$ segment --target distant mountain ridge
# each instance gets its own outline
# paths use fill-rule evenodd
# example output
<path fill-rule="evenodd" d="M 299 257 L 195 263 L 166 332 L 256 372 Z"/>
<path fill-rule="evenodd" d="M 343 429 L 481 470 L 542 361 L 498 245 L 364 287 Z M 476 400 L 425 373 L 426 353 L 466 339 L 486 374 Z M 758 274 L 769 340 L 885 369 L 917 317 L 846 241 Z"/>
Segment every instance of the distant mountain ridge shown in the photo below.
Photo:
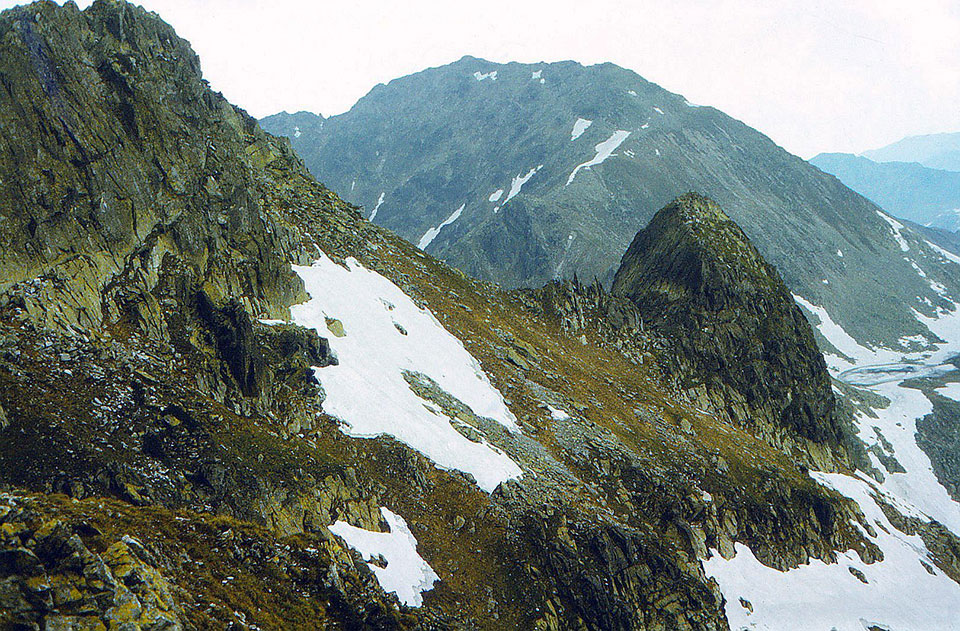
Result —
<path fill-rule="evenodd" d="M 930 168 L 916 162 L 877 162 L 865 157 L 841 153 L 822 153 L 810 160 L 811 164 L 839 178 L 844 184 L 868 198 L 893 215 L 925 226 L 957 231 L 960 227 L 960 172 Z"/>
<path fill-rule="evenodd" d="M 629 241 L 662 205 L 691 190 L 715 198 L 780 272 L 792 291 L 825 308 L 857 339 L 894 346 L 902 336 L 929 334 L 913 315 L 916 308 L 932 316 L 937 306 L 950 307 L 931 285 L 931 278 L 950 295 L 960 295 L 960 268 L 940 265 L 940 256 L 908 228 L 896 227 L 880 214 L 877 206 L 778 146 L 761 133 L 711 107 L 698 107 L 627 70 L 608 63 L 586 67 L 577 63 L 499 64 L 466 56 L 457 62 L 377 85 L 347 113 L 324 119 L 322 128 L 299 124 L 299 136 L 287 114 L 264 118 L 260 124 L 271 133 L 288 136 L 310 170 L 345 198 L 366 208 L 363 215 L 474 276 L 509 286 L 536 286 L 557 277 L 598 277 L 608 282 Z"/>
<path fill-rule="evenodd" d="M 881 148 L 863 152 L 863 156 L 877 162 L 915 162 L 931 168 L 955 171 L 960 171 L 960 132 L 911 136 Z"/>

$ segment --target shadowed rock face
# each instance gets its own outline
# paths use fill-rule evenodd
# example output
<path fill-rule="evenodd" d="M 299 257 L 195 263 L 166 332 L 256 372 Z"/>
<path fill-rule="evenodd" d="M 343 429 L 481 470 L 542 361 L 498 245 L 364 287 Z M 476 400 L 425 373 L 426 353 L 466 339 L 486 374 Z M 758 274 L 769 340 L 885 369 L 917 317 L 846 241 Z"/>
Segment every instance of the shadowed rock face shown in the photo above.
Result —
<path fill-rule="evenodd" d="M 658 212 L 647 227 L 638 233 L 626 253 L 614 279 L 612 294 L 627 298 L 640 310 L 645 324 L 667 338 L 673 350 L 666 359 L 682 374 L 685 387 L 696 390 L 699 385 L 723 394 L 720 409 L 752 426 L 767 419 L 812 441 L 830 446 L 841 443 L 841 432 L 835 417 L 835 403 L 825 363 L 814 341 L 812 330 L 775 268 L 765 261 L 738 225 L 726 216 L 715 202 L 693 193 L 682 196 Z"/>

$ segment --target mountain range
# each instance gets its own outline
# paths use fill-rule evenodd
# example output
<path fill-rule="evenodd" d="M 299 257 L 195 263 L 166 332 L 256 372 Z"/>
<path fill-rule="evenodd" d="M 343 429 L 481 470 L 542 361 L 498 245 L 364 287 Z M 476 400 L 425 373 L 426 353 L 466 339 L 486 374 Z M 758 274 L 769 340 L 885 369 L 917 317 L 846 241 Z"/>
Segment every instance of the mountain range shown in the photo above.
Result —
<path fill-rule="evenodd" d="M 577 63 L 499 64 L 469 56 L 454 63 L 411 75 L 374 88 L 345 114 L 323 119 L 305 112 L 272 116 L 260 121 L 266 131 L 287 136 L 312 172 L 349 201 L 363 206 L 365 216 L 471 275 L 509 287 L 540 285 L 555 278 L 597 278 L 608 285 L 627 245 L 658 209 L 680 194 L 695 190 L 716 199 L 778 269 L 793 292 L 824 308 L 856 338 L 867 344 L 896 345 L 902 336 L 930 335 L 914 316 L 914 309 L 931 316 L 945 297 L 930 286 L 931 278 L 956 296 L 960 278 L 922 238 L 834 178 L 783 150 L 761 133 L 711 107 L 699 107 L 611 63 L 585 67 Z"/>
<path fill-rule="evenodd" d="M 865 157 L 839 153 L 824 153 L 814 157 L 810 162 L 825 172 L 835 175 L 847 186 L 867 197 L 895 217 L 925 226 L 939 228 L 954 232 L 960 229 L 960 172 L 931 168 L 916 162 L 874 161 Z"/>
<path fill-rule="evenodd" d="M 915 162 L 929 168 L 954 171 L 960 171 L 960 132 L 913 136 L 907 137 L 896 142 L 878 149 L 865 151 L 862 155 L 876 162 Z"/>

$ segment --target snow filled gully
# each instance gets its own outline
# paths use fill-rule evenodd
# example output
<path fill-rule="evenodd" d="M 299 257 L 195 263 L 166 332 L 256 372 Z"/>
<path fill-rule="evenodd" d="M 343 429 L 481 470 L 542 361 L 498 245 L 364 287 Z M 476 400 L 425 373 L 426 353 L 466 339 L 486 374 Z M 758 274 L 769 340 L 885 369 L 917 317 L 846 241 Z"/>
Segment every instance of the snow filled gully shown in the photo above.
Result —
<path fill-rule="evenodd" d="M 904 471 L 887 471 L 880 460 L 871 454 L 873 465 L 885 474 L 882 484 L 859 472 L 854 476 L 833 473 L 811 472 L 815 480 L 857 502 L 873 532 L 859 529 L 883 551 L 883 561 L 865 564 L 853 550 L 838 554 L 836 564 L 814 560 L 784 573 L 761 564 L 746 545 L 737 544 L 735 557 L 726 560 L 715 552 L 703 563 L 706 573 L 716 579 L 726 599 L 726 613 L 732 629 L 766 630 L 911 631 L 960 630 L 960 586 L 936 567 L 921 537 L 900 532 L 883 513 L 878 500 L 909 517 L 938 521 L 955 533 L 960 533 L 960 504 L 952 500 L 936 478 L 929 458 L 916 443 L 916 421 L 931 412 L 933 406 L 923 391 L 905 386 L 903 381 L 923 376 L 940 376 L 953 367 L 945 365 L 947 359 L 960 353 L 960 309 L 941 311 L 938 318 L 916 317 L 945 342 L 932 351 L 911 353 L 861 346 L 822 308 L 796 295 L 797 302 L 813 315 L 819 332 L 840 352 L 824 356 L 834 378 L 878 394 L 890 402 L 886 407 L 871 408 L 877 419 L 858 411 L 858 434 L 868 447 L 876 444 L 899 462 Z M 960 396 L 960 387 L 952 384 L 937 391 L 945 396 Z"/>

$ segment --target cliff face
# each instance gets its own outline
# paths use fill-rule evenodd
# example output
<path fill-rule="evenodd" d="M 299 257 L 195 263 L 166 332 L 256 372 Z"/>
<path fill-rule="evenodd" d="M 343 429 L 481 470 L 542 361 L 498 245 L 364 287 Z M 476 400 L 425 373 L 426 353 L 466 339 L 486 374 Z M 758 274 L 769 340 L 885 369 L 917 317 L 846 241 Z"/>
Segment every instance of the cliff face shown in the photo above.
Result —
<path fill-rule="evenodd" d="M 271 186 L 268 165 L 275 162 L 296 169 L 299 164 L 286 145 L 266 136 L 253 120 L 207 88 L 201 77 L 199 59 L 169 26 L 123 3 L 99 2 L 86 11 L 42 3 L 5 12 L 0 20 L 0 79 L 4 89 L 0 120 L 0 171 L 5 175 L 0 197 L 6 219 L 0 229 L 0 267 L 4 289 L 21 282 L 32 282 L 34 291 L 24 295 L 24 309 L 59 327 L 95 328 L 135 303 L 136 316 L 158 325 L 156 306 L 140 300 L 157 284 L 161 266 L 175 264 L 219 301 L 230 295 L 253 312 L 268 312 L 303 295 L 300 284 L 288 266 L 299 255 L 300 235 L 270 209 L 265 191 Z"/>
<path fill-rule="evenodd" d="M 638 309 L 645 325 L 665 337 L 669 348 L 663 359 L 681 376 L 682 388 L 711 397 L 718 412 L 764 433 L 763 423 L 798 435 L 842 455 L 842 431 L 836 416 L 836 406 L 826 365 L 816 345 L 811 328 L 777 272 L 760 255 L 740 228 L 712 200 L 690 193 L 665 206 L 632 241 L 615 276 L 612 293 L 630 300 Z"/>

